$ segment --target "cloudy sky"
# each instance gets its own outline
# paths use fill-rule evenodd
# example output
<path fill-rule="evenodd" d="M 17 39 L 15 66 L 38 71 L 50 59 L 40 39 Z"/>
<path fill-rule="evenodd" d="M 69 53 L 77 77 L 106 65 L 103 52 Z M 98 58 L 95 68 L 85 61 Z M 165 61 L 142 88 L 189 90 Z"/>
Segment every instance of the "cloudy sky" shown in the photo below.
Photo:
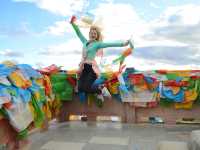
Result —
<path fill-rule="evenodd" d="M 1 0 L 0 5 L 0 61 L 8 60 L 12 60 L 19 63 L 25 63 L 30 64 L 35 67 L 42 67 L 54 64 L 61 66 L 65 69 L 76 69 L 81 59 L 81 43 L 75 34 L 69 22 L 70 18 L 74 13 L 77 17 L 84 16 L 88 13 L 92 14 L 96 20 L 100 20 L 103 29 L 104 41 L 107 42 L 130 39 L 132 37 L 135 47 L 134 53 L 125 60 L 128 67 L 134 67 L 139 70 L 168 69 L 200 69 L 200 1 L 194 0 Z M 108 64 L 119 55 L 123 48 L 109 48 L 104 50 L 103 63 Z M 88 37 L 88 28 L 81 28 L 81 30 L 86 37 Z"/>

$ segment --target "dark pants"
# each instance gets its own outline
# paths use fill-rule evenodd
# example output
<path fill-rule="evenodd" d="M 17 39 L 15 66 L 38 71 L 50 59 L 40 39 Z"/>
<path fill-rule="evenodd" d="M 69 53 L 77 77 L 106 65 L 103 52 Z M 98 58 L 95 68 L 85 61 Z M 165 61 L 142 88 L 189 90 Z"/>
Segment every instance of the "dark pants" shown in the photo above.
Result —
<path fill-rule="evenodd" d="M 78 83 L 78 90 L 81 92 L 89 93 L 94 94 L 94 93 L 101 94 L 101 90 L 97 87 L 92 87 L 92 86 L 94 82 L 97 78 L 97 76 L 93 69 L 92 70 L 92 65 L 88 64 L 84 64 L 84 68 L 80 76 Z"/>

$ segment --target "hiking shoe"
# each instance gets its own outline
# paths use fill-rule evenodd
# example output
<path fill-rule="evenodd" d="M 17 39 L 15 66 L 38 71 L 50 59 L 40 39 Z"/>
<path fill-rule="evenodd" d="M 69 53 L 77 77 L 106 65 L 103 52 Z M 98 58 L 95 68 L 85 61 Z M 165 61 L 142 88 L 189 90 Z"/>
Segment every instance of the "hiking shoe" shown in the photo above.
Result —
<path fill-rule="evenodd" d="M 106 97 L 111 98 L 111 94 L 110 93 L 106 87 L 105 86 L 102 90 L 102 95 Z"/>

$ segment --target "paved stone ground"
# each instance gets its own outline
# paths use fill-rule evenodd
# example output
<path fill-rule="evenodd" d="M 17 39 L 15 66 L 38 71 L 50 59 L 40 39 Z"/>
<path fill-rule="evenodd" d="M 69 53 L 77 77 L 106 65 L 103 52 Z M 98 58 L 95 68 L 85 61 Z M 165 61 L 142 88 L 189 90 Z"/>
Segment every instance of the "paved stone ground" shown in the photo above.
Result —
<path fill-rule="evenodd" d="M 170 141 L 183 141 L 188 142 L 190 133 L 192 130 L 200 128 L 200 126 L 182 125 L 174 125 L 174 126 L 143 124 L 125 124 L 109 122 L 70 122 L 66 123 L 53 123 L 47 132 L 39 133 L 41 132 L 35 132 L 31 134 L 29 139 L 31 143 L 30 148 L 32 150 L 156 150 L 157 145 L 159 141 L 167 140 Z"/>

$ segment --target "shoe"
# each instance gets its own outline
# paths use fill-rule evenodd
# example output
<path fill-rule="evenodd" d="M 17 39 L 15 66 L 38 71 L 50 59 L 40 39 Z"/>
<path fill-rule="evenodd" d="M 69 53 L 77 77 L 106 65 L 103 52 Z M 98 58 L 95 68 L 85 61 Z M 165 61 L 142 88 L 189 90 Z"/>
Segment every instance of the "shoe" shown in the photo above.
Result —
<path fill-rule="evenodd" d="M 106 97 L 111 98 L 111 94 L 110 93 L 106 87 L 105 86 L 102 90 L 102 95 Z"/>
<path fill-rule="evenodd" d="M 104 99 L 104 98 L 102 94 L 98 94 L 97 97 L 97 99 L 101 100 L 103 103 Z"/>

